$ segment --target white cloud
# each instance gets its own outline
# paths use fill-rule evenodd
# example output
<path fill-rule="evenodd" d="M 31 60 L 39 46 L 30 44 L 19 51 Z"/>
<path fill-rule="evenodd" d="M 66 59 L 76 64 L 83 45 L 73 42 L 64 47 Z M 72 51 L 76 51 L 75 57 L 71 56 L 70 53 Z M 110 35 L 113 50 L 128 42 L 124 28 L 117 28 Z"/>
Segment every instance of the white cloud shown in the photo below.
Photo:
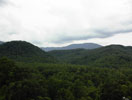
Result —
<path fill-rule="evenodd" d="M 53 44 L 57 43 L 58 44 L 76 41 L 77 40 L 85 40 L 89 39 L 107 37 L 111 36 L 115 34 L 123 33 L 125 34 L 131 31 L 132 29 L 132 19 L 131 21 L 132 15 L 132 7 L 131 9 L 132 4 L 130 0 L 8 0 L 8 1 L 5 5 L 0 7 L 0 40 L 14 40 L 19 39 L 28 41 L 34 43 L 41 46 Z"/>
<path fill-rule="evenodd" d="M 77 42 L 79 43 L 90 42 L 97 43 L 102 45 L 106 45 L 117 44 L 121 44 L 127 46 L 132 46 L 132 40 L 131 42 L 132 36 L 132 32 L 124 34 L 120 33 L 122 34 L 117 34 L 111 37 L 103 38 L 98 38 L 86 40 L 80 41 Z M 77 41 L 74 41 L 75 44 Z"/>

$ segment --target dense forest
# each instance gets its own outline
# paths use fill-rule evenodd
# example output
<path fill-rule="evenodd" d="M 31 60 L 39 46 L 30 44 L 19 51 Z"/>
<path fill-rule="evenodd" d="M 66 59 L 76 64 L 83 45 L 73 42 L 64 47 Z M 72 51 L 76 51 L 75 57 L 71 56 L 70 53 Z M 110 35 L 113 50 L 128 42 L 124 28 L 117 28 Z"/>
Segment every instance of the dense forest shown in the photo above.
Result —
<path fill-rule="evenodd" d="M 37 47 L 34 46 L 25 42 L 19 41 L 19 43 L 13 42 L 14 45 L 10 45 L 12 43 L 5 43 L 0 46 L 0 100 L 124 100 L 128 100 L 126 99 L 132 100 L 132 66 L 131 68 L 132 62 L 132 56 L 131 50 L 132 52 L 132 47 L 116 46 L 109 46 L 96 49 L 92 50 L 88 50 L 82 49 L 58 51 L 44 52 Z M 30 57 L 33 60 L 28 61 Z M 13 47 L 18 48 L 13 50 Z M 40 57 L 42 60 L 39 61 Z M 36 59 L 37 57 L 38 55 L 38 59 Z M 22 47 L 20 46 L 25 45 Z M 20 59 L 18 58 L 23 57 Z M 43 60 L 48 59 L 49 60 Z"/>
<path fill-rule="evenodd" d="M 50 54 L 56 58 L 57 58 L 60 63 L 66 63 L 73 64 L 86 65 L 102 67 L 119 67 L 124 66 L 124 67 L 128 66 L 131 67 L 132 63 L 132 47 L 129 46 L 127 47 L 120 45 L 109 45 L 111 46 L 107 46 L 99 48 L 92 50 L 82 49 L 66 50 L 60 50 L 50 51 L 49 54 Z"/>
<path fill-rule="evenodd" d="M 7 57 L 16 61 L 31 62 L 37 62 L 50 63 L 54 63 L 56 62 L 55 58 L 42 50 L 38 47 L 33 45 L 33 44 L 23 41 L 10 41 L 12 42 L 7 42 L 2 44 L 1 46 L 0 44 L 0 57 Z"/>
<path fill-rule="evenodd" d="M 124 97 L 131 99 L 132 95 L 132 68 L 121 68 L 117 69 L 113 68 L 104 68 L 85 66 L 72 65 L 64 64 L 54 64 L 32 63 L 22 63 L 24 62 L 15 63 L 12 61 L 5 58 L 1 59 L 0 60 L 0 100 L 120 100 Z"/>

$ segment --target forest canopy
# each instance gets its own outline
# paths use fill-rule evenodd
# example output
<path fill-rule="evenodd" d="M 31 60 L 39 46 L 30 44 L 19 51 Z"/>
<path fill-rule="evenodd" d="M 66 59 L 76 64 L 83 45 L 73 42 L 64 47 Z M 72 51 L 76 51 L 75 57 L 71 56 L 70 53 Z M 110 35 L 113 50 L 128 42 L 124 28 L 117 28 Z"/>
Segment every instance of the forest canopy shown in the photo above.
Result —
<path fill-rule="evenodd" d="M 125 69 L 124 67 L 116 69 L 117 68 L 104 68 L 85 66 L 74 65 L 64 64 L 55 64 L 33 63 L 15 62 L 3 57 L 1 60 L 0 58 L 0 100 L 120 100 L 124 97 L 131 99 L 132 95 L 132 69 L 127 67 Z"/>

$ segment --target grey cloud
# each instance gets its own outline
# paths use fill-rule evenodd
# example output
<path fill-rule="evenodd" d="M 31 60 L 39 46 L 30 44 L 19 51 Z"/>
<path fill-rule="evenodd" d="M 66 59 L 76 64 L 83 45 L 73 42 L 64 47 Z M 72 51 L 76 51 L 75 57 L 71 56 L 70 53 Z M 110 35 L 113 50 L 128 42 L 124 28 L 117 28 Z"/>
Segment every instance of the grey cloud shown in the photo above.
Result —
<path fill-rule="evenodd" d="M 0 12 L 0 40 L 4 40 L 4 39 L 8 40 L 17 39 L 21 39 L 40 45 L 44 45 L 44 43 L 66 43 L 74 41 L 83 40 L 85 40 L 97 38 L 104 38 L 112 36 L 118 34 L 122 33 L 123 34 L 127 33 L 132 32 L 132 21 L 130 16 L 132 16 L 132 13 L 129 13 L 132 9 L 128 9 L 128 5 L 124 5 L 124 1 L 131 1 L 129 0 L 76 0 L 50 0 L 53 2 L 46 2 L 47 0 L 34 0 L 21 0 L 9 0 L 8 4 L 10 4 L 6 7 L 2 7 L 5 9 L 0 9 L 4 11 Z M 7 0 L 0 0 L 0 4 L 4 4 L 7 3 Z"/>
<path fill-rule="evenodd" d="M 7 0 L 0 0 L 0 6 L 2 6 L 7 3 Z"/>
<path fill-rule="evenodd" d="M 38 45 L 42 45 L 42 42 L 38 40 L 33 40 L 32 43 Z"/>
<path fill-rule="evenodd" d="M 52 40 L 51 42 L 56 43 L 60 43 L 58 44 L 63 43 L 69 43 L 73 41 L 82 40 L 87 40 L 93 38 L 104 38 L 109 36 L 107 34 L 107 36 L 104 34 L 103 34 L 99 36 L 97 36 L 99 35 L 95 36 L 83 35 L 85 36 L 81 35 L 77 37 L 76 36 L 72 37 L 74 36 L 64 36 L 60 37 L 57 39 Z"/>
<path fill-rule="evenodd" d="M 112 31 L 102 30 L 95 30 L 94 32 L 101 34 L 102 35 L 98 38 L 103 38 L 111 36 L 116 34 L 120 34 L 132 32 L 132 29 L 128 29 L 124 30 L 121 29 L 121 30 L 114 31 L 110 30 Z M 95 36 L 95 38 L 96 38 L 96 37 Z"/>
<path fill-rule="evenodd" d="M 105 38 L 110 37 L 117 34 L 123 34 L 132 32 L 132 28 L 130 29 L 123 29 L 125 30 L 122 29 L 114 31 L 111 29 L 111 31 L 108 31 L 104 29 L 100 30 L 101 29 L 97 29 L 90 31 L 92 35 L 94 33 L 98 35 L 93 36 L 85 35 L 81 35 L 77 37 L 78 36 L 61 36 L 56 39 L 55 39 L 50 42 L 59 43 L 69 43 L 73 41 L 82 40 L 86 40 L 90 39 L 94 38 L 92 39 L 97 38 Z M 86 30 L 85 32 L 87 33 Z M 67 34 L 66 32 L 65 34 Z"/>

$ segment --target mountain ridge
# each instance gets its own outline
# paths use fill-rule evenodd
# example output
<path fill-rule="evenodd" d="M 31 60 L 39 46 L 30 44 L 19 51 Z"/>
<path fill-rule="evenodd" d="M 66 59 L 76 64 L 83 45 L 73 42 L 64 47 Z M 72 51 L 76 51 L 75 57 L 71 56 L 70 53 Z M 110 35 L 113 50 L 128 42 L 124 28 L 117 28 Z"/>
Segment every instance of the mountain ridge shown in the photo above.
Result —
<path fill-rule="evenodd" d="M 13 41 L 9 42 L 5 42 L 4 44 L 0 45 L 0 57 L 4 57 L 5 56 L 11 59 L 22 62 L 33 62 L 52 63 L 63 63 L 81 65 L 85 65 L 98 66 L 107 67 L 127 65 L 130 66 L 132 65 L 132 46 L 114 45 L 110 45 L 97 48 L 93 49 L 84 49 L 76 48 L 78 49 L 60 50 L 55 50 L 47 52 L 44 51 L 38 47 L 30 43 L 23 41 Z"/>
<path fill-rule="evenodd" d="M 5 42 L 4 44 L 0 45 L 0 57 L 7 57 L 14 60 L 21 61 L 25 61 L 30 62 L 31 60 L 31 62 L 35 61 L 42 62 L 52 62 L 51 58 L 52 59 L 53 57 L 49 54 L 46 52 L 42 50 L 38 47 L 28 42 L 24 41 L 13 41 L 9 42 Z M 54 63 L 54 58 L 53 61 Z"/>
<path fill-rule="evenodd" d="M 43 50 L 47 51 L 60 50 L 64 50 L 77 49 L 93 49 L 97 48 L 102 47 L 101 45 L 94 43 L 82 43 L 80 44 L 72 44 L 67 46 L 59 47 L 42 47 Z"/>
<path fill-rule="evenodd" d="M 101 67 L 105 66 L 110 67 L 114 66 L 115 67 L 120 66 L 127 65 L 131 66 L 132 64 L 132 47 L 130 46 L 114 45 L 108 45 L 110 46 L 106 46 L 99 48 L 98 48 L 91 50 L 84 49 L 68 50 L 58 50 L 50 51 L 49 53 L 55 57 L 61 62 L 65 61 L 63 62 L 66 62 L 64 63 L 84 65 L 99 66 L 103 66 Z"/>

